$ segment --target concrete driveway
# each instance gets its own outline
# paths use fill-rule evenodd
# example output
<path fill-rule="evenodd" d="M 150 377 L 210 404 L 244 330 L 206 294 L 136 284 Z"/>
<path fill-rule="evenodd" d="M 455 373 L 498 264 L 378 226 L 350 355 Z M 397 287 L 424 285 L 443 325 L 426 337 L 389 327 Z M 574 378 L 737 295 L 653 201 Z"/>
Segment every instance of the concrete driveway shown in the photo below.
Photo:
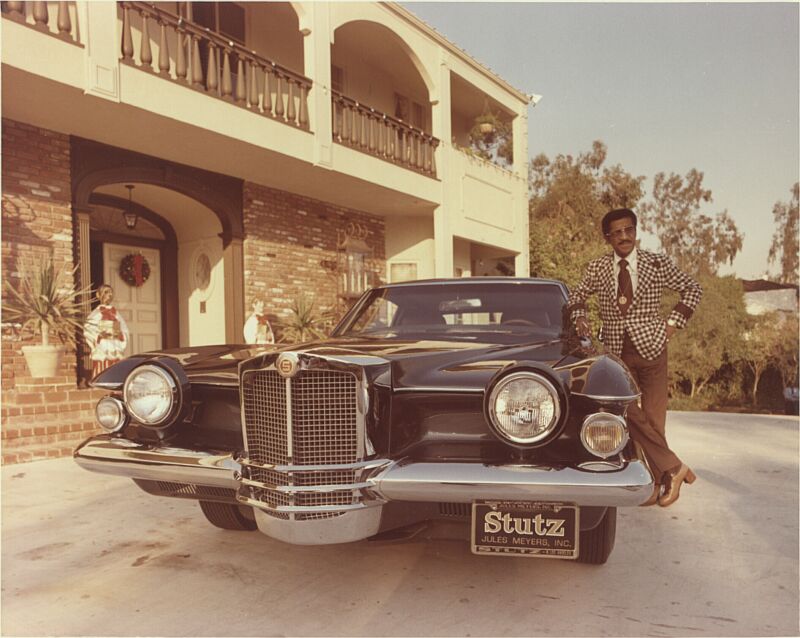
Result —
<path fill-rule="evenodd" d="M 695 470 L 699 479 L 672 508 L 621 509 L 615 550 L 606 566 L 589 566 L 564 561 L 472 556 L 466 543 L 452 540 L 417 540 L 401 544 L 358 543 L 344 546 L 295 547 L 272 540 L 256 532 L 225 532 L 206 523 L 196 502 L 147 496 L 127 480 L 84 472 L 68 458 L 2 468 L 2 635 L 195 636 L 262 635 L 480 635 L 790 636 L 798 632 L 798 418 L 724 414 L 670 413 L 669 430 L 672 445 Z"/>

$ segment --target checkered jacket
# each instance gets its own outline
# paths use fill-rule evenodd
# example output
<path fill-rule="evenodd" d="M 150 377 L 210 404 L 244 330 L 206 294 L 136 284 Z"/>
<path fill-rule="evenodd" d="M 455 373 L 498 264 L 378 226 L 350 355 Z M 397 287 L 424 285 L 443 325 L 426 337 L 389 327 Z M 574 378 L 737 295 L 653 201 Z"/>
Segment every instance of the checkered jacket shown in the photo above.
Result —
<path fill-rule="evenodd" d="M 677 328 L 683 328 L 702 298 L 702 288 L 693 278 L 678 269 L 674 262 L 666 255 L 639 249 L 637 255 L 638 280 L 634 297 L 625 317 L 620 313 L 617 301 L 617 279 L 615 275 L 613 252 L 589 262 L 582 280 L 570 293 L 569 308 L 573 322 L 586 314 L 586 301 L 593 293 L 598 295 L 602 325 L 601 338 L 607 350 L 619 356 L 622 350 L 625 329 L 639 353 L 645 358 L 652 360 L 660 355 L 666 343 L 666 320 L 660 315 L 662 292 L 666 288 L 680 292 L 680 301 L 672 310 L 667 318 L 674 320 Z"/>

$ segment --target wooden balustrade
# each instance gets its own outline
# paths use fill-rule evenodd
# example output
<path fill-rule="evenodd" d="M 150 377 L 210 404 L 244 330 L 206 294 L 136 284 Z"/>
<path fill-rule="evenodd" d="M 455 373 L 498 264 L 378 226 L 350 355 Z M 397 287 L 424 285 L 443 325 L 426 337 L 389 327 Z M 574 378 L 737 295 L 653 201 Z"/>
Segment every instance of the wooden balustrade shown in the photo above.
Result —
<path fill-rule="evenodd" d="M 438 139 L 395 118 L 364 105 L 337 92 L 333 92 L 332 101 L 333 137 L 335 141 L 428 175 L 436 176 L 435 151 L 440 142 Z"/>
<path fill-rule="evenodd" d="M 311 80 L 209 30 L 187 21 L 150 3 L 140 2 L 121 2 L 122 18 L 121 54 L 123 62 L 154 73 L 153 63 L 151 27 L 157 32 L 158 48 L 157 71 L 161 76 L 302 129 L 309 130 L 308 93 L 312 85 Z M 138 38 L 134 37 L 134 27 L 138 27 Z M 135 48 L 137 38 L 140 46 Z M 175 51 L 171 56 L 170 47 Z"/>
<path fill-rule="evenodd" d="M 75 3 L 62 1 L 52 3 L 37 1 L 26 2 L 22 1 L 4 1 L 5 9 L 4 14 L 18 22 L 34 28 L 41 32 L 56 35 L 60 38 L 76 44 L 77 40 L 72 34 L 73 28 L 70 6 L 74 8 Z M 49 5 L 55 4 L 57 8 L 55 22 L 51 27 L 51 13 Z M 27 6 L 30 6 L 30 16 L 28 16 Z M 31 19 L 32 23 L 27 20 Z"/>

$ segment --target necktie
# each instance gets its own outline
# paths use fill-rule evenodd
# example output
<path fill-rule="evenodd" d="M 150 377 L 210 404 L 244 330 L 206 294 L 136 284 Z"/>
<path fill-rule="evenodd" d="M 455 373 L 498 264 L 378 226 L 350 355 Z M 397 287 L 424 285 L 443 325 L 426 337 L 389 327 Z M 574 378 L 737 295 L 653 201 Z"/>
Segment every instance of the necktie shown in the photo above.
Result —
<path fill-rule="evenodd" d="M 633 295 L 632 282 L 628 268 L 628 263 L 625 259 L 621 259 L 619 263 L 620 269 L 618 277 L 618 303 L 620 312 L 624 316 L 627 312 L 631 304 Z"/>

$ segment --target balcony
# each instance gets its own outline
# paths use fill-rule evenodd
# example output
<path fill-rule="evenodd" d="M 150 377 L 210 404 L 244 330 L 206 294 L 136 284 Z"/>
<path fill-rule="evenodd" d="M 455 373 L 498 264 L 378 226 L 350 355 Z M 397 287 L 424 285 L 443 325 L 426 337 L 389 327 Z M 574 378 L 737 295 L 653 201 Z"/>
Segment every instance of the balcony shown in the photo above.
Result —
<path fill-rule="evenodd" d="M 122 2 L 122 24 L 120 49 L 122 53 L 121 62 L 223 100 L 273 119 L 304 130 L 309 130 L 308 94 L 312 86 L 311 80 L 231 40 L 150 3 L 136 2 Z M 151 25 L 155 32 L 153 37 L 150 33 Z"/>
<path fill-rule="evenodd" d="M 4 85 L 13 87 L 3 111 L 6 116 L 124 148 L 353 207 L 374 209 L 386 214 L 429 213 L 437 205 L 450 205 L 454 196 L 489 203 L 483 184 L 495 185 L 503 201 L 510 189 L 508 172 L 472 162 L 453 152 L 453 145 L 467 149 L 478 117 L 491 112 L 504 126 L 516 157 L 525 158 L 513 102 L 491 81 L 455 57 L 446 75 L 437 63 L 438 45 L 426 36 L 384 20 L 386 9 L 379 4 L 331 5 L 331 11 L 305 13 L 290 3 L 208 3 L 142 2 L 127 0 L 117 3 L 3 2 L 4 17 L 27 26 L 9 29 Z M 241 22 L 238 36 L 222 28 L 221 12 L 213 25 L 204 16 L 211 6 L 238 7 Z M 525 164 L 484 152 L 483 158 L 521 175 Z M 104 98 L 87 100 L 86 94 Z M 330 47 L 323 56 L 319 47 Z"/>
<path fill-rule="evenodd" d="M 21 24 L 32 27 L 38 31 L 55 36 L 64 41 L 80 45 L 80 36 L 76 16 L 76 7 L 74 2 L 46 2 L 38 1 L 34 2 L 8 1 L 3 3 L 3 12 L 5 16 Z"/>
<path fill-rule="evenodd" d="M 333 141 L 432 177 L 436 177 L 435 153 L 439 140 L 421 130 L 417 129 L 401 120 L 380 112 L 340 93 L 332 91 Z"/>

